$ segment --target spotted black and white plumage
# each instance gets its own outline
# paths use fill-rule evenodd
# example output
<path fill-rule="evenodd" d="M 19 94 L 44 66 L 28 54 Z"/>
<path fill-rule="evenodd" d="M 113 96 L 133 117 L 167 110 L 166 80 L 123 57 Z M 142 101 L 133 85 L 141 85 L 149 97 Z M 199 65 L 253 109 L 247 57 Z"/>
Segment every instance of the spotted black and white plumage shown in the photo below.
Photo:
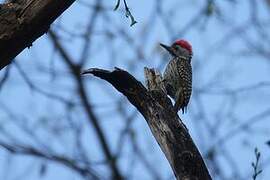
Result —
<path fill-rule="evenodd" d="M 166 46 L 162 44 L 160 45 L 169 51 L 173 57 L 169 62 L 164 72 L 163 77 L 163 81 L 168 95 L 173 98 L 175 102 L 174 107 L 175 111 L 177 112 L 181 109 L 182 109 L 182 113 L 185 113 L 191 96 L 192 88 L 192 70 L 191 63 L 192 53 L 191 46 L 188 50 L 184 45 L 182 48 L 182 44 L 177 42 L 170 46 Z"/>

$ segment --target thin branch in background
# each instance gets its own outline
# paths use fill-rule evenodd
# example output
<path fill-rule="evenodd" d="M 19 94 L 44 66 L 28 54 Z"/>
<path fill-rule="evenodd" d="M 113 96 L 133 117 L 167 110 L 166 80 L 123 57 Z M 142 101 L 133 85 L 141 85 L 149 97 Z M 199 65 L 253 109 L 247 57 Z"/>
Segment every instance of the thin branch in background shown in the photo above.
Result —
<path fill-rule="evenodd" d="M 73 159 L 71 159 L 62 155 L 51 154 L 47 152 L 44 152 L 33 147 L 29 146 L 20 145 L 16 144 L 9 144 L 2 141 L 0 141 L 0 146 L 9 152 L 14 154 L 21 155 L 29 155 L 35 157 L 43 158 L 44 159 L 52 161 L 50 162 L 55 162 L 65 166 L 77 172 L 83 177 L 88 177 L 88 179 L 100 179 L 100 175 L 92 169 L 89 167 L 83 167 L 85 166 L 78 164 L 80 163 Z"/>
<path fill-rule="evenodd" d="M 131 22 L 130 26 L 132 26 L 136 24 L 137 22 L 134 17 L 130 11 L 130 10 L 127 4 L 126 0 L 122 0 L 124 1 L 125 9 L 125 16 L 128 18 L 130 18 Z M 114 9 L 115 11 L 119 8 L 120 4 L 120 0 L 117 0 L 117 2 Z"/>
<path fill-rule="evenodd" d="M 120 0 L 117 0 L 117 2 L 115 6 L 114 10 L 117 10 L 119 8 L 120 4 Z"/>
<path fill-rule="evenodd" d="M 0 80 L 0 91 L 2 89 L 9 76 L 10 68 L 12 66 L 8 66 L 5 70 L 5 71 L 2 78 Z"/>
<path fill-rule="evenodd" d="M 96 132 L 101 145 L 101 147 L 107 159 L 108 164 L 111 169 L 113 178 L 116 179 L 123 179 L 122 174 L 120 170 L 117 165 L 117 160 L 111 151 L 109 144 L 106 139 L 104 131 L 102 127 L 99 122 L 100 122 L 99 118 L 96 115 L 93 110 L 87 93 L 86 92 L 85 86 L 80 76 L 80 65 L 74 63 L 74 59 L 72 59 L 72 58 L 64 48 L 60 42 L 55 32 L 49 29 L 48 34 L 53 44 L 58 51 L 64 62 L 65 62 L 72 73 L 76 82 L 77 90 L 80 98 L 82 102 L 83 107 L 85 110 L 89 122 L 94 128 Z"/>
<path fill-rule="evenodd" d="M 261 154 L 258 150 L 257 146 L 255 149 L 255 151 L 254 149 L 256 159 L 254 163 L 253 161 L 251 164 L 253 168 L 254 171 L 252 176 L 253 180 L 256 180 L 257 176 L 263 172 L 261 171 L 263 170 L 259 169 L 259 162 Z"/>
<path fill-rule="evenodd" d="M 93 8 L 93 12 L 89 18 L 89 19 L 86 30 L 84 33 L 84 43 L 81 54 L 80 61 L 82 67 L 85 62 L 86 62 L 89 56 L 89 52 L 91 51 L 91 43 L 93 35 L 93 31 L 96 26 L 95 25 L 97 21 L 98 17 L 102 11 L 102 5 L 100 0 L 96 0 L 95 7 Z"/>
<path fill-rule="evenodd" d="M 58 95 L 51 93 L 45 91 L 34 84 L 21 67 L 15 60 L 13 63 L 15 67 L 16 67 L 18 71 L 21 75 L 32 92 L 33 91 L 34 91 L 48 98 L 59 101 L 60 102 L 66 104 L 71 107 L 72 107 L 76 104 L 74 102 Z"/>
<path fill-rule="evenodd" d="M 270 141 L 269 139 L 266 143 L 270 148 Z"/>

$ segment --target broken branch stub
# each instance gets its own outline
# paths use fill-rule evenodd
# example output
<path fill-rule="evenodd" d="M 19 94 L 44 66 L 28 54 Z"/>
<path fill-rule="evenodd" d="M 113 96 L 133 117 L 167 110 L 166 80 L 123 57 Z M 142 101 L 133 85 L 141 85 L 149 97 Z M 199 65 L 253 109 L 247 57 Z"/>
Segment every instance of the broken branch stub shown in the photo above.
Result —
<path fill-rule="evenodd" d="M 157 69 L 149 68 L 145 67 L 144 70 L 144 72 L 146 80 L 146 85 L 149 91 L 150 90 L 157 90 L 161 91 L 166 94 L 166 90 L 164 84 L 162 80 L 162 76 L 159 71 L 155 70 Z"/>

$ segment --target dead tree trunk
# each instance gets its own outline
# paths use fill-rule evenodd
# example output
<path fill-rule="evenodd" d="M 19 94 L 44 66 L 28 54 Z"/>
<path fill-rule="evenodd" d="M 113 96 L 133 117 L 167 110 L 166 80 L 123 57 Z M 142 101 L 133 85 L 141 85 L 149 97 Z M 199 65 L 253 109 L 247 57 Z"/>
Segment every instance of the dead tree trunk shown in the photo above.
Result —
<path fill-rule="evenodd" d="M 125 71 L 118 68 L 111 72 L 106 70 L 93 68 L 82 72 L 83 75 L 89 73 L 107 81 L 115 87 L 120 92 L 127 97 L 129 101 L 133 104 L 144 117 L 148 124 L 155 138 L 170 164 L 175 176 L 179 180 L 211 180 L 211 177 L 206 166 L 187 129 L 177 114 L 174 112 L 172 104 L 165 92 L 160 75 L 155 70 L 146 68 L 145 69 L 146 82 L 148 89 L 145 88 L 142 83 L 136 80 L 132 75 Z"/>
<path fill-rule="evenodd" d="M 14 0 L 7 2 L 9 3 L 0 4 L 0 70 L 10 63 L 17 55 L 27 47 L 30 47 L 35 40 L 42 35 L 47 32 L 51 24 L 57 17 L 61 15 L 63 11 L 67 9 L 76 0 Z"/>

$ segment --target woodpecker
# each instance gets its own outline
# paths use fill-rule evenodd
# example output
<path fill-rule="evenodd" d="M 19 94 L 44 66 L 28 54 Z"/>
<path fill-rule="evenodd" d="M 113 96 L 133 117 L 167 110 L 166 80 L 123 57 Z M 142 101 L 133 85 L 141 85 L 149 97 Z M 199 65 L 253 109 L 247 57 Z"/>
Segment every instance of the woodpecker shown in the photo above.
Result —
<path fill-rule="evenodd" d="M 192 70 L 191 61 L 193 53 L 192 51 L 192 47 L 187 41 L 183 40 L 177 40 L 170 46 L 165 45 L 160 43 L 160 46 L 167 50 L 170 54 L 172 58 L 167 65 L 164 72 L 163 77 L 163 82 L 165 86 L 168 95 L 173 98 L 175 102 L 174 107 L 175 112 L 176 110 L 176 114 L 181 108 L 184 114 L 187 110 L 187 106 L 189 102 L 191 96 L 192 88 Z"/>

